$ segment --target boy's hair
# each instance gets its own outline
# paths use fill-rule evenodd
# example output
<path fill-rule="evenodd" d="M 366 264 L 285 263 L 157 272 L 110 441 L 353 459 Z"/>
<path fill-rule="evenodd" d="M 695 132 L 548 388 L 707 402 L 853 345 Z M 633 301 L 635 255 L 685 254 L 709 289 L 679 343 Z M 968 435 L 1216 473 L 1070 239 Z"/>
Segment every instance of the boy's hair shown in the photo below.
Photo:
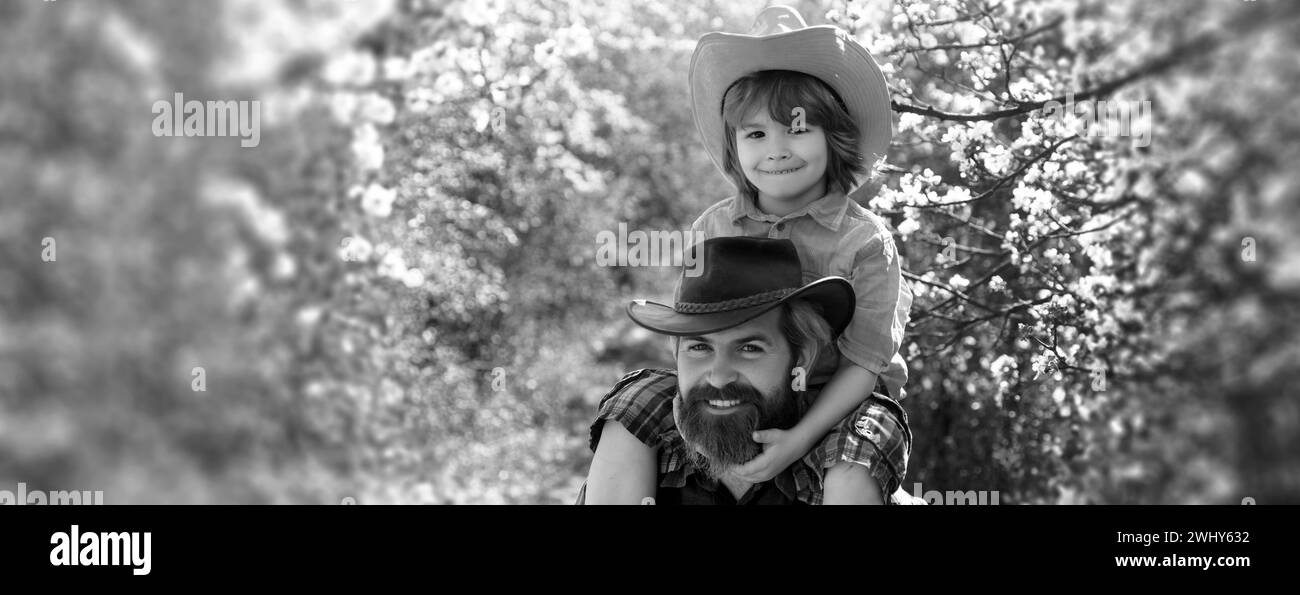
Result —
<path fill-rule="evenodd" d="M 803 107 L 806 124 L 823 128 L 827 140 L 828 160 L 825 175 L 828 191 L 850 192 L 855 183 L 855 178 L 867 172 L 867 164 L 858 144 L 861 131 L 837 93 L 818 78 L 802 73 L 784 70 L 765 70 L 749 74 L 735 81 L 724 93 L 722 111 L 726 141 L 724 171 L 745 197 L 756 200 L 758 191 L 746 178 L 739 162 L 736 146 L 736 130 L 746 117 L 765 106 L 773 120 L 789 126 L 793 120 L 792 112 L 795 107 Z"/>
<path fill-rule="evenodd" d="M 832 348 L 833 337 L 831 327 L 826 321 L 819 305 L 803 299 L 796 299 L 782 304 L 780 327 L 784 337 L 795 356 L 793 366 L 804 368 L 806 377 L 810 377 L 821 353 L 825 350 Z M 672 350 L 675 361 L 679 350 L 681 337 L 671 336 Z"/>
<path fill-rule="evenodd" d="M 803 367 L 807 377 L 811 375 L 821 353 L 832 347 L 833 340 L 831 327 L 825 318 L 819 305 L 802 299 L 797 299 L 786 303 L 782 307 L 781 327 L 784 335 L 796 355 L 794 365 Z"/>

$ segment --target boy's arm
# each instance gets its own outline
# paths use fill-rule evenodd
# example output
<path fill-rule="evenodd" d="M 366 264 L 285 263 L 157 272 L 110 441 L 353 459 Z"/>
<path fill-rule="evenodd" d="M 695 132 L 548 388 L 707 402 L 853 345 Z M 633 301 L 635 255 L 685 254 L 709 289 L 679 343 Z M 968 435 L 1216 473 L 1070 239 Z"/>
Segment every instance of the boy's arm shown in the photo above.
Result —
<path fill-rule="evenodd" d="M 811 408 L 807 411 L 795 427 L 791 429 L 801 444 L 807 446 L 799 454 L 796 460 L 816 445 L 818 441 L 867 399 L 872 393 L 877 381 L 877 375 L 851 362 L 844 358 L 838 369 L 817 397 Z"/>
<path fill-rule="evenodd" d="M 866 400 L 876 385 L 877 375 L 842 358 L 839 368 L 818 396 L 812 406 L 794 427 L 788 430 L 770 429 L 755 432 L 754 441 L 766 444 L 764 452 L 736 470 L 736 475 L 748 481 L 757 482 L 767 481 L 812 450 L 825 435 Z"/>
<path fill-rule="evenodd" d="M 657 462 L 655 449 L 642 443 L 619 422 L 608 419 L 604 425 L 588 476 L 585 503 L 590 504 L 640 504 L 644 498 L 655 496 L 657 481 Z"/>

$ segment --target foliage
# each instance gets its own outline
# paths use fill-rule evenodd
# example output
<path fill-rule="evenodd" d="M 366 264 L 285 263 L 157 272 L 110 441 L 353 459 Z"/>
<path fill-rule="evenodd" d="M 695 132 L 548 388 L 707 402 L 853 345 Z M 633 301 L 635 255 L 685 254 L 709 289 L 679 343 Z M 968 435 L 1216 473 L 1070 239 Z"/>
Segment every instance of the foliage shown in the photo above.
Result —
<path fill-rule="evenodd" d="M 104 489 L 108 502 L 571 502 L 590 462 L 585 433 L 597 400 L 626 369 L 661 358 L 663 341 L 631 327 L 621 309 L 629 298 L 671 299 L 672 270 L 597 267 L 596 234 L 619 227 L 678 230 L 730 190 L 704 154 L 689 113 L 686 74 L 695 39 L 709 30 L 745 31 L 758 6 L 661 2 L 349 1 L 179 3 L 5 3 L 0 10 L 0 256 L 0 487 L 21 481 L 40 489 Z M 1280 3 L 938 0 L 931 2 L 803 2 L 803 15 L 843 26 L 872 50 L 894 87 L 896 136 L 887 164 L 854 197 L 893 222 L 916 298 L 904 348 L 912 372 L 907 402 L 916 439 L 908 489 L 1000 489 L 1004 502 L 1290 502 L 1300 489 L 1297 312 L 1297 117 L 1296 10 Z M 250 149 L 228 138 L 157 138 L 151 133 L 148 106 L 177 92 L 200 99 L 259 99 L 263 106 L 262 144 Z M 1150 101 L 1149 147 L 1132 137 L 1088 136 L 1075 114 L 1054 118 L 1043 109 L 1070 90 L 1075 100 Z M 39 258 L 46 237 L 57 240 L 57 262 Z M 195 366 L 207 371 L 207 391 L 191 390 Z M 1242 259 L 1247 237 L 1257 258 Z"/>

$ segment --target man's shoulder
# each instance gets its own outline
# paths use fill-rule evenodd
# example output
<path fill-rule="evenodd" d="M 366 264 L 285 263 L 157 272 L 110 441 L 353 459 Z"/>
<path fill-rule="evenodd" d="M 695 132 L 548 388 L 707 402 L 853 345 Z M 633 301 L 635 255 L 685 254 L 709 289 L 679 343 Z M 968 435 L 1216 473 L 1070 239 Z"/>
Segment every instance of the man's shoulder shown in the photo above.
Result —
<path fill-rule="evenodd" d="M 602 402 L 622 393 L 635 392 L 645 392 L 657 395 L 666 394 L 670 399 L 677 388 L 677 376 L 674 370 L 659 368 L 644 368 L 629 372 L 622 377 L 602 400 Z"/>
<path fill-rule="evenodd" d="M 594 452 L 599 440 L 604 421 L 617 421 L 631 433 L 648 446 L 659 447 L 675 427 L 672 412 L 672 404 L 677 392 L 677 379 L 675 371 L 656 368 L 635 370 L 624 376 L 600 401 L 596 421 L 592 428 L 591 447 Z"/>

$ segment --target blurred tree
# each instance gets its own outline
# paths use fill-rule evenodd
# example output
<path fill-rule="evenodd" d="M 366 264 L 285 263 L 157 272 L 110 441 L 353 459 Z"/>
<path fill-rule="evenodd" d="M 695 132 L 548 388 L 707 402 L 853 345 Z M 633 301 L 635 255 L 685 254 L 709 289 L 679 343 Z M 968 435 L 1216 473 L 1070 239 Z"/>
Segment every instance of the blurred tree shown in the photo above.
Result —
<path fill-rule="evenodd" d="M 895 218 L 916 293 L 908 348 L 917 440 L 913 463 L 914 479 L 937 488 L 1002 489 L 1012 502 L 1237 502 L 1245 494 L 1275 502 L 1297 498 L 1297 459 L 1286 447 L 1295 429 L 1295 397 L 1284 388 L 1296 372 L 1294 278 L 1284 271 L 1300 247 L 1284 230 L 1297 222 L 1294 206 L 1284 206 L 1281 195 L 1295 196 L 1296 174 L 1274 161 L 1296 150 L 1284 137 L 1297 125 L 1294 90 L 1279 82 L 1292 78 L 1298 12 L 1291 6 L 1203 2 L 1170 3 L 938 1 L 847 5 L 830 16 L 868 42 L 895 77 L 895 108 L 900 117 L 889 181 L 868 203 Z M 1070 104 L 1056 118 L 1047 101 L 1135 105 L 1149 100 L 1151 112 L 1127 136 L 1099 135 Z M 1249 236 L 1269 247 L 1270 263 L 1242 261 L 1242 240 Z"/>

